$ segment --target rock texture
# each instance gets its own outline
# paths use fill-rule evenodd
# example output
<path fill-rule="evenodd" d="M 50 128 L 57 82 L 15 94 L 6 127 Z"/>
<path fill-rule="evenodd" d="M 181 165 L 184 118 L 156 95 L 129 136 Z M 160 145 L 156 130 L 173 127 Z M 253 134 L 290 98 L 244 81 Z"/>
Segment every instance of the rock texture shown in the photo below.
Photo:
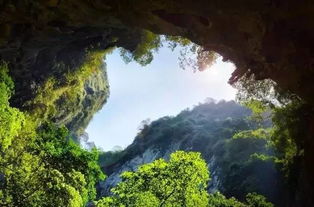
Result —
<path fill-rule="evenodd" d="M 151 147 L 146 150 L 141 154 L 131 158 L 127 161 L 119 166 L 112 169 L 106 169 L 113 172 L 107 177 L 105 181 L 100 182 L 98 186 L 99 192 L 99 196 L 111 195 L 110 189 L 115 186 L 121 181 L 120 174 L 126 171 L 136 171 L 139 166 L 148 163 L 150 163 L 160 158 L 169 159 L 170 154 L 178 150 L 193 150 L 193 148 L 186 148 L 182 147 L 182 143 L 174 143 L 168 147 L 165 152 L 157 148 Z M 215 161 L 216 160 L 215 156 L 211 156 L 213 157 L 208 158 L 208 169 L 210 169 L 211 175 L 211 181 L 209 185 L 209 192 L 215 192 L 223 188 L 220 181 L 219 174 L 219 167 Z"/>
<path fill-rule="evenodd" d="M 216 51 L 223 56 L 225 60 L 234 62 L 237 68 L 230 79 L 231 84 L 244 74 L 253 74 L 257 80 L 268 78 L 273 80 L 283 89 L 295 93 L 308 103 L 312 109 L 314 104 L 314 57 L 314 2 L 310 0 L 297 1 L 293 0 L 230 0 L 226 1 L 216 0 L 90 0 L 14 0 L 0 0 L 0 58 L 10 63 L 11 72 L 16 84 L 16 93 L 12 100 L 13 105 L 22 108 L 24 102 L 30 100 L 36 95 L 32 89 L 33 82 L 37 85 L 43 85 L 48 78 L 66 72 L 55 66 L 61 63 L 67 65 L 70 70 L 74 70 L 85 61 L 86 50 L 103 49 L 113 46 L 120 46 L 132 50 L 138 42 L 140 29 L 148 29 L 159 34 L 180 35 L 186 37 L 208 49 Z M 311 109 L 308 116 L 309 124 L 307 135 L 304 139 L 305 170 L 302 176 L 300 189 L 304 189 L 305 195 L 298 198 L 298 206 L 314 206 L 314 168 L 312 164 L 314 160 L 314 139 L 313 126 L 314 114 Z"/>
<path fill-rule="evenodd" d="M 37 61 L 37 68 L 44 66 L 40 64 L 51 57 L 62 58 L 70 62 L 75 56 L 77 65 L 83 60 L 79 58 L 83 48 L 99 44 L 103 47 L 109 44 L 110 35 L 119 36 L 121 41 L 118 45 L 127 47 L 132 42 L 136 42 L 132 35 L 133 28 L 146 28 L 158 33 L 185 36 L 208 49 L 220 53 L 225 59 L 234 62 L 237 68 L 230 82 L 235 81 L 238 77 L 247 72 L 255 74 L 257 79 L 271 78 L 283 88 L 296 93 L 311 103 L 314 103 L 312 78 L 313 68 L 314 3 L 310 1 L 276 0 L 259 0 L 253 2 L 249 0 L 235 0 L 225 1 L 213 0 L 209 1 L 201 0 L 196 1 L 186 0 L 182 1 L 170 0 L 147 1 L 143 0 L 132 1 L 128 0 L 109 1 L 95 0 L 91 1 L 75 0 L 41 1 L 19 0 L 13 2 L 2 0 L 1 25 L 2 58 L 12 60 L 24 68 L 33 62 Z M 48 70 L 52 66 L 46 63 L 47 67 L 41 70 Z M 33 66 L 27 70 L 37 70 Z"/>
<path fill-rule="evenodd" d="M 94 114 L 101 109 L 106 102 L 109 95 L 109 84 L 107 78 L 106 69 L 104 65 L 102 69 L 94 73 L 84 82 L 84 86 L 80 93 L 79 97 L 71 105 L 67 107 L 68 100 L 61 96 L 57 101 L 58 107 L 57 113 L 52 120 L 56 123 L 60 125 L 65 125 L 71 130 L 73 135 L 78 136 L 82 134 L 91 120 Z"/>
<path fill-rule="evenodd" d="M 246 167 L 245 163 L 249 163 L 250 156 L 255 153 L 262 153 L 269 154 L 262 139 L 253 141 L 247 139 L 235 141 L 229 140 L 237 130 L 253 128 L 253 123 L 248 122 L 246 118 L 250 113 L 248 110 L 232 102 L 221 102 L 217 104 L 213 103 L 202 104 L 189 111 L 184 111 L 175 117 L 166 117 L 153 122 L 149 125 L 145 126 L 135 139 L 133 143 L 124 150 L 116 153 L 116 159 L 111 159 L 109 153 L 102 154 L 103 159 L 101 165 L 108 176 L 106 180 L 99 183 L 98 187 L 99 197 L 110 194 L 110 189 L 116 185 L 121 180 L 119 175 L 126 171 L 135 171 L 140 165 L 151 162 L 160 158 L 168 159 L 170 154 L 178 150 L 201 152 L 202 156 L 207 162 L 211 177 L 209 184 L 208 191 L 212 192 L 219 191 L 228 196 L 235 196 L 239 199 L 243 199 L 248 192 L 252 191 L 260 193 L 279 206 L 282 206 L 283 202 L 280 198 L 282 195 L 283 188 L 277 180 L 280 180 L 280 174 L 274 166 L 274 163 L 252 163 Z M 251 146 L 252 150 L 247 149 L 247 145 Z M 235 170 L 230 170 L 231 166 Z"/>

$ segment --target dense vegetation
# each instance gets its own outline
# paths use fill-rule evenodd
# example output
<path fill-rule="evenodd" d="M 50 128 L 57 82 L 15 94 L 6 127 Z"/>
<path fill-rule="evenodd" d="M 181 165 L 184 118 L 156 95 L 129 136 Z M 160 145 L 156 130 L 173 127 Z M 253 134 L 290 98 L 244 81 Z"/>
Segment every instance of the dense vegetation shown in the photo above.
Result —
<path fill-rule="evenodd" d="M 84 64 L 77 68 L 72 69 L 72 70 L 61 63 L 56 63 L 55 68 L 58 70 L 65 70 L 68 72 L 64 74 L 57 73 L 49 78 L 41 85 L 34 85 L 34 98 L 23 104 L 23 108 L 27 110 L 34 117 L 40 120 L 50 120 L 59 125 L 65 125 L 70 129 L 72 134 L 76 136 L 81 135 L 84 131 L 95 112 L 101 109 L 109 95 L 109 87 L 106 74 L 106 67 L 103 61 L 104 56 L 109 53 L 111 49 L 103 50 L 90 52 L 86 55 Z"/>
<path fill-rule="evenodd" d="M 133 143 L 126 151 L 101 154 L 101 161 L 109 174 L 121 163 L 140 154 L 155 142 L 157 148 L 162 151 L 175 142 L 181 146 L 171 150 L 201 151 L 204 159 L 215 157 L 215 165 L 208 163 L 212 167 L 219 167 L 221 178 L 218 188 L 224 195 L 219 193 L 207 194 L 209 176 L 208 168 L 198 153 L 177 152 L 171 155 L 167 152 L 168 159 L 160 159 L 138 167 L 136 172 L 127 172 L 122 175 L 123 181 L 112 190 L 114 194 L 95 202 L 99 206 L 251 206 L 272 206 L 264 197 L 253 192 L 261 193 L 277 204 L 281 204 L 282 171 L 289 185 L 289 193 L 293 193 L 298 186 L 298 178 L 302 173 L 303 163 L 297 162 L 304 157 L 304 141 L 307 135 L 307 115 L 310 109 L 305 103 L 288 93 L 280 91 L 272 82 L 257 82 L 248 75 L 238 81 L 240 88 L 239 101 L 250 107 L 253 111 L 251 118 L 246 119 L 242 115 L 249 115 L 249 110 L 238 107 L 232 107 L 234 103 L 224 102 L 219 104 L 209 103 L 195 107 L 192 111 L 186 110 L 175 117 L 166 117 L 144 126 Z M 81 134 L 94 113 L 103 105 L 108 95 L 108 88 L 105 71 L 100 69 L 102 58 L 106 51 L 98 50 L 86 54 L 84 64 L 74 70 L 56 62 L 55 67 L 68 73 L 57 73 L 44 81 L 42 85 L 34 85 L 35 97 L 22 105 L 23 110 L 12 107 L 9 101 L 14 92 L 14 83 L 9 75 L 8 65 L 1 62 L 0 69 L 0 206 L 71 206 L 75 207 L 84 206 L 88 202 L 96 199 L 95 185 L 105 177 L 98 164 L 98 150 L 86 151 L 72 141 L 74 135 Z M 163 37 L 143 30 L 140 43 L 132 52 L 121 48 L 121 55 L 127 61 L 134 60 L 143 65 L 149 64 L 153 57 L 153 53 L 163 44 L 168 44 L 172 49 L 179 45 L 184 47 L 181 53 L 180 63 L 183 68 L 187 66 L 197 70 L 203 70 L 214 61 L 217 55 L 185 39 L 174 37 Z M 273 127 L 264 118 L 269 114 Z M 190 60 L 189 53 L 194 56 Z"/>
<path fill-rule="evenodd" d="M 132 51 L 127 50 L 123 48 L 120 48 L 120 53 L 123 60 L 127 63 L 135 61 L 141 65 L 144 66 L 150 63 L 153 59 L 154 55 L 162 46 L 166 46 L 172 50 L 179 48 L 180 55 L 178 61 L 179 59 L 179 66 L 183 69 L 191 69 L 195 71 L 201 71 L 206 69 L 214 63 L 218 56 L 218 54 L 212 51 L 209 51 L 185 38 L 177 36 L 170 36 L 158 35 L 146 30 L 144 30 L 141 35 L 141 40 L 135 49 Z"/>
<path fill-rule="evenodd" d="M 282 205 L 283 178 L 280 168 L 275 161 L 275 155 L 273 147 L 269 146 L 269 128 L 271 124 L 270 120 L 263 120 L 261 124 L 251 119 L 252 116 L 250 110 L 237 104 L 232 101 L 228 102 L 224 101 L 216 102 L 208 99 L 208 102 L 199 105 L 190 110 L 185 110 L 175 117 L 165 117 L 144 125 L 132 144 L 123 151 L 107 152 L 100 155 L 100 163 L 109 177 L 104 184 L 104 194 L 108 193 L 109 188 L 116 184 L 117 178 L 117 172 L 134 170 L 143 163 L 152 161 L 159 158 L 168 159 L 170 153 L 179 150 L 201 152 L 208 165 L 209 170 L 213 173 L 213 178 L 209 183 L 209 192 L 218 190 L 228 197 L 233 196 L 242 201 L 244 201 L 247 194 L 251 192 L 256 192 L 265 196 L 270 200 L 278 205 Z"/>
<path fill-rule="evenodd" d="M 273 158 L 285 175 L 286 181 L 290 187 L 287 188 L 289 196 L 302 197 L 305 192 L 301 192 L 298 196 L 296 192 L 300 185 L 304 185 L 303 181 L 304 171 L 306 167 L 303 161 L 305 158 L 305 143 L 312 129 L 311 122 L 311 113 L 313 112 L 310 105 L 309 105 L 297 96 L 289 91 L 283 91 L 275 82 L 268 80 L 255 81 L 253 75 L 247 75 L 241 78 L 235 85 L 238 90 L 237 99 L 239 102 L 250 107 L 253 111 L 255 121 L 256 120 L 260 120 L 263 115 L 268 114 L 270 117 L 273 123 L 273 127 L 266 129 L 269 139 L 268 138 L 269 145 L 273 147 L 276 156 Z M 311 157 L 311 152 L 306 154 Z M 251 133 L 255 131 L 247 131 Z"/>
<path fill-rule="evenodd" d="M 208 180 L 210 179 L 209 172 L 205 161 L 201 158 L 200 153 L 178 151 L 170 155 L 168 163 L 163 159 L 159 159 L 151 163 L 140 166 L 136 172 L 123 172 L 122 177 L 123 181 L 119 183 L 116 187 L 112 189 L 113 195 L 109 197 L 105 197 L 96 203 L 97 207 L 123 206 L 136 207 L 142 206 L 157 207 L 165 206 L 180 207 L 184 206 L 189 207 L 197 206 L 200 207 L 256 207 L 272 207 L 273 205 L 265 200 L 263 196 L 255 194 L 248 194 L 246 198 L 246 202 L 242 203 L 233 198 L 227 199 L 220 193 L 208 194 L 206 190 Z"/>
<path fill-rule="evenodd" d="M 31 115 L 10 106 L 9 101 L 11 95 L 14 91 L 14 83 L 8 75 L 8 68 L 6 64 L 1 64 L 1 112 L 0 116 L 1 142 L 1 161 L 0 165 L 1 179 L 0 200 L 1 206 L 71 206 L 75 207 L 83 206 L 89 201 L 95 199 L 96 195 L 95 183 L 105 178 L 97 162 L 99 152 L 95 149 L 90 152 L 82 149 L 70 139 L 70 135 L 67 129 L 46 121 L 35 114 Z M 123 175 L 127 182 L 119 184 L 114 190 L 119 197 L 105 198 L 99 201 L 97 205 L 107 205 L 106 202 L 120 202 L 126 206 L 138 206 L 138 202 L 143 202 L 148 206 L 161 205 L 167 206 L 169 202 L 175 202 L 177 206 L 197 204 L 201 206 L 207 206 L 209 202 L 238 202 L 233 199 L 229 200 L 218 194 L 209 196 L 205 190 L 209 176 L 206 166 L 199 154 L 194 153 L 186 154 L 182 151 L 174 154 L 168 164 L 166 161 L 160 160 L 148 165 L 141 166 L 146 182 L 142 185 L 151 187 L 152 192 L 147 192 L 143 189 L 139 193 L 134 184 L 138 182 L 136 173 L 127 173 Z M 169 187 L 165 193 L 161 187 L 159 194 L 155 189 L 162 183 Z M 153 173 L 156 179 L 147 179 L 146 173 Z M 173 179 L 174 175 L 178 176 L 178 169 L 182 170 L 181 175 Z M 118 199 L 121 194 L 132 200 L 124 200 L 124 196 Z M 167 181 L 172 180 L 172 184 L 168 185 Z M 182 189 L 175 193 L 173 189 Z M 159 171 L 161 177 L 156 176 Z"/>
<path fill-rule="evenodd" d="M 69 140 L 69 133 L 67 129 L 63 127 L 58 127 L 51 123 L 39 123 L 39 119 L 10 106 L 9 99 L 13 91 L 14 85 L 11 79 L 8 75 L 8 69 L 6 64 L 2 64 L 0 68 L 0 128 L 0 148 L 1 152 L 0 167 L 0 206 L 28 206 L 72 206 L 74 207 L 83 206 L 86 202 L 95 198 L 96 194 L 94 185 L 98 181 L 105 178 L 97 162 L 98 154 L 96 150 L 89 152 L 82 149 L 72 141 Z"/>

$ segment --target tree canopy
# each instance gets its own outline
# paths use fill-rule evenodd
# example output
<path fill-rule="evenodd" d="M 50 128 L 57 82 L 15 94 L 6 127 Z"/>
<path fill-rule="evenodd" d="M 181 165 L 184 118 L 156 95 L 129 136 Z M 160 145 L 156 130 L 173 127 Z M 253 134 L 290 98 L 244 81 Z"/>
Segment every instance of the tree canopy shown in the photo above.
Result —
<path fill-rule="evenodd" d="M 141 36 L 141 40 L 133 52 L 120 47 L 120 54 L 123 60 L 127 63 L 134 61 L 138 63 L 143 66 L 148 65 L 153 59 L 154 55 L 162 46 L 166 46 L 172 50 L 179 48 L 179 66 L 183 69 L 191 69 L 194 71 L 200 70 L 201 71 L 206 69 L 214 63 L 218 56 L 218 54 L 210 50 L 206 50 L 206 49 L 196 44 L 185 38 L 178 36 L 172 36 L 158 35 L 144 29 Z"/>
<path fill-rule="evenodd" d="M 0 161 L 0 205 L 11 207 L 26 207 L 35 206 L 41 207 L 60 206 L 77 207 L 84 206 L 90 200 L 94 199 L 96 195 L 95 185 L 97 181 L 104 179 L 104 175 L 100 169 L 98 162 L 98 151 L 94 150 L 90 152 L 86 151 L 69 139 L 69 131 L 64 127 L 58 127 L 51 123 L 37 123 L 38 119 L 34 118 L 30 115 L 10 106 L 9 99 L 13 91 L 14 84 L 8 74 L 8 69 L 6 64 L 1 64 L 0 69 L 0 151 L 1 158 Z"/>
<path fill-rule="evenodd" d="M 210 194 L 206 191 L 207 183 L 210 178 L 206 162 L 201 158 L 201 154 L 196 152 L 190 152 L 178 151 L 171 154 L 169 160 L 159 159 L 151 163 L 140 166 L 136 172 L 124 172 L 121 176 L 123 181 L 111 190 L 113 195 L 102 199 L 96 202 L 97 207 L 125 206 L 132 207 L 146 206 L 153 207 L 183 207 L 181 206 L 191 207 L 195 206 L 202 207 L 273 207 L 263 196 L 254 193 L 248 195 L 245 203 L 240 202 L 234 198 L 228 199 L 220 193 Z"/>
<path fill-rule="evenodd" d="M 195 152 L 186 153 L 182 151 L 177 152 L 172 154 L 168 162 L 163 159 L 157 160 L 151 163 L 140 166 L 136 172 L 124 172 L 121 176 L 124 181 L 119 184 L 113 190 L 114 196 L 109 198 L 105 198 L 97 202 L 97 206 L 102 207 L 107 205 L 111 202 L 113 206 L 153 206 L 206 206 L 208 202 L 206 188 L 209 175 L 205 161 L 201 158 L 200 153 L 193 153 Z"/>

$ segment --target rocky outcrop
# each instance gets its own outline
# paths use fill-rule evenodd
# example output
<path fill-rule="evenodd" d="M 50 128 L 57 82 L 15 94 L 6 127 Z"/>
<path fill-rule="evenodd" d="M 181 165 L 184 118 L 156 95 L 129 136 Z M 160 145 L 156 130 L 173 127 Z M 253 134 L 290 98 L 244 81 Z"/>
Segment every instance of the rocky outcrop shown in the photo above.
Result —
<path fill-rule="evenodd" d="M 269 199 L 280 206 L 283 204 L 280 198 L 283 188 L 281 184 L 275 180 L 280 180 L 280 174 L 275 167 L 273 162 L 251 161 L 250 156 L 255 153 L 272 154 L 266 149 L 264 140 L 253 140 L 248 139 L 238 140 L 230 140 L 234 133 L 242 129 L 250 129 L 254 124 L 245 120 L 250 111 L 232 102 L 221 102 L 216 104 L 214 103 L 201 104 L 190 111 L 184 111 L 175 117 L 166 117 L 153 122 L 149 125 L 145 126 L 135 139 L 133 143 L 124 150 L 116 153 L 116 159 L 109 161 L 111 158 L 107 152 L 102 155 L 103 159 L 100 163 L 108 177 L 102 182 L 98 183 L 98 191 L 100 197 L 110 194 L 110 189 L 116 185 L 121 181 L 120 174 L 126 171 L 134 171 L 141 165 L 152 162 L 157 159 L 162 158 L 168 160 L 170 154 L 178 150 L 201 152 L 202 157 L 206 160 L 211 177 L 208 189 L 209 192 L 221 191 L 228 196 L 235 196 L 239 199 L 244 199 L 246 194 L 251 191 L 263 194 Z M 252 149 L 245 148 L 250 145 Z M 234 167 L 234 171 L 229 169 Z"/>
<path fill-rule="evenodd" d="M 174 143 L 166 149 L 161 150 L 157 148 L 152 147 L 147 149 L 141 154 L 135 157 L 131 158 L 120 166 L 114 169 L 111 169 L 112 173 L 107 177 L 105 181 L 101 181 L 98 185 L 99 197 L 111 194 L 110 190 L 120 182 L 121 182 L 120 174 L 126 171 L 136 171 L 139 166 L 148 163 L 150 163 L 158 159 L 162 158 L 167 160 L 170 156 L 170 154 L 178 150 L 194 150 L 189 147 L 188 149 L 182 147 L 182 143 Z M 208 169 L 210 169 L 211 175 L 211 179 L 208 190 L 210 192 L 215 192 L 223 188 L 220 181 L 220 177 L 219 172 L 220 174 L 219 166 L 217 166 L 216 160 L 215 156 L 211 156 L 213 157 L 207 158 L 208 164 Z"/>
<path fill-rule="evenodd" d="M 105 181 L 100 182 L 98 186 L 99 192 L 99 196 L 103 196 L 108 195 L 112 192 L 110 192 L 111 188 L 115 186 L 121 181 L 120 174 L 126 171 L 135 171 L 141 165 L 148 163 L 150 163 L 157 159 L 162 158 L 167 159 L 172 152 L 174 152 L 179 149 L 179 147 L 180 143 L 176 143 L 173 145 L 169 146 L 169 148 L 164 152 L 161 151 L 157 148 L 151 147 L 146 150 L 141 154 L 131 158 L 124 163 L 118 163 L 122 165 L 113 169 L 109 169 L 112 173 L 107 177 Z"/>
<path fill-rule="evenodd" d="M 22 0 L 13 2 L 1 1 L 0 36 L 0 60 L 9 63 L 10 73 L 15 83 L 15 93 L 10 100 L 11 105 L 34 114 L 39 114 L 39 118 L 49 120 L 61 125 L 65 124 L 76 137 L 83 131 L 95 112 L 99 110 L 106 101 L 109 94 L 109 88 L 106 73 L 106 68 L 99 65 L 94 68 L 94 72 L 89 74 L 79 74 L 83 66 L 89 63 L 91 54 L 121 46 L 131 50 L 136 46 L 140 37 L 140 29 L 131 29 L 121 24 L 115 24 L 106 14 L 102 21 L 106 19 L 107 23 L 97 25 L 95 20 L 85 24 L 73 24 L 66 21 L 72 21 L 63 16 L 71 13 L 62 14 L 53 9 L 56 1 L 50 1 L 50 3 L 29 1 Z M 85 82 L 78 87 L 76 82 L 69 83 L 67 79 L 68 74 L 78 74 L 76 80 Z M 70 100 L 67 94 L 71 86 L 76 96 L 76 100 Z M 87 13 L 83 18 L 89 20 Z M 76 11 L 69 6 L 68 10 Z M 77 15 L 83 15 L 82 11 Z M 47 95 L 47 91 L 52 92 Z"/>
<path fill-rule="evenodd" d="M 64 97 L 60 97 L 60 99 L 56 101 L 58 105 L 58 109 L 56 114 L 53 119 L 57 124 L 62 125 L 66 125 L 72 132 L 76 137 L 82 134 L 96 112 L 100 110 L 106 102 L 109 95 L 109 84 L 107 78 L 106 69 L 104 65 L 101 70 L 91 74 L 91 76 L 84 82 L 84 86 L 80 93 L 79 98 L 69 104 L 69 100 L 64 100 Z"/>
<path fill-rule="evenodd" d="M 214 50 L 223 56 L 224 60 L 235 62 L 236 68 L 229 82 L 234 82 L 244 74 L 253 74 L 257 80 L 268 78 L 272 79 L 283 89 L 296 94 L 304 100 L 313 108 L 314 102 L 314 72 L 313 68 L 314 60 L 314 3 L 310 0 L 299 1 L 291 0 L 231 0 L 227 1 L 215 0 L 156 0 L 152 1 L 142 0 L 51 0 L 47 1 L 19 0 L 0 0 L 0 58 L 10 63 L 11 74 L 15 81 L 17 91 L 11 101 L 12 105 L 22 108 L 24 103 L 34 98 L 36 94 L 32 88 L 33 85 L 43 85 L 51 76 L 56 77 L 66 72 L 74 70 L 86 60 L 86 50 L 103 49 L 113 46 L 119 46 L 132 50 L 138 44 L 141 29 L 148 29 L 158 34 L 179 35 L 184 36 L 201 45 L 208 50 Z M 312 206 L 314 202 L 314 177 L 313 157 L 314 145 L 314 135 L 311 126 L 304 140 L 304 163 L 306 170 L 302 180 L 306 180 L 308 187 L 302 187 L 306 193 L 297 206 Z M 59 64 L 68 66 L 60 68 Z M 314 117 L 313 112 L 307 116 Z M 309 123 L 314 122 L 311 118 Z"/>
<path fill-rule="evenodd" d="M 105 47 L 112 41 L 108 41 L 114 32 L 121 42 L 116 44 L 120 46 L 127 47 L 135 43 L 134 30 L 129 28 L 142 28 L 149 29 L 157 33 L 185 36 L 209 50 L 213 50 L 219 53 L 227 60 L 234 62 L 237 68 L 230 81 L 235 81 L 245 73 L 253 73 L 257 79 L 271 78 L 283 88 L 292 91 L 311 103 L 314 103 L 312 78 L 313 58 L 314 15 L 313 17 L 314 3 L 310 1 L 299 2 L 291 0 L 286 1 L 278 0 L 260 0 L 256 1 L 244 0 L 240 1 L 232 0 L 227 2 L 214 0 L 208 1 L 203 0 L 193 1 L 188 0 L 182 1 L 157 0 L 152 2 L 143 0 L 131 1 L 127 0 L 109 1 L 88 1 L 78 0 L 42 1 L 18 0 L 13 2 L 9 1 L 2 1 L 1 22 L 1 57 L 16 64 L 16 67 L 26 68 L 30 71 L 43 67 L 46 60 L 52 57 L 61 58 L 71 62 L 75 56 L 77 65 L 83 60 L 78 53 L 82 53 L 82 49 L 99 43 L 101 47 Z M 51 65 L 47 64 L 46 70 L 51 70 Z M 35 60 L 36 64 L 27 68 Z"/>

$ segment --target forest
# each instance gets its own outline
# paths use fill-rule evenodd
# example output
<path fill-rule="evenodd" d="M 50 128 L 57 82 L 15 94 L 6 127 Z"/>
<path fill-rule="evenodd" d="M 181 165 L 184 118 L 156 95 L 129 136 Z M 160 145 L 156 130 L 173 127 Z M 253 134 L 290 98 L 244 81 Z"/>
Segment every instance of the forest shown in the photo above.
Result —
<path fill-rule="evenodd" d="M 19 0 L 0 2 L 0 206 L 9 207 L 163 207 L 237 207 L 314 206 L 313 175 L 313 116 L 313 47 L 313 2 L 297 3 L 293 1 L 240 1 L 174 1 L 170 3 L 161 0 L 151 1 L 139 0 L 135 3 L 127 0 L 109 1 L 39 1 Z M 104 152 L 96 148 L 89 150 L 82 148 L 79 139 L 96 112 L 104 106 L 110 93 L 106 70 L 106 55 L 115 49 L 120 51 L 121 58 L 127 63 L 134 61 L 144 66 L 151 63 L 155 54 L 161 47 L 180 48 L 179 66 L 183 69 L 190 69 L 200 73 L 214 63 L 218 56 L 222 56 L 224 61 L 233 62 L 236 68 L 229 81 L 238 91 L 235 101 L 207 101 L 172 117 L 165 117 L 143 125 L 131 145 L 122 151 Z"/>
<path fill-rule="evenodd" d="M 284 192 L 284 186 L 294 185 L 296 159 L 303 154 L 295 140 L 295 133 L 299 133 L 291 116 L 304 106 L 298 99 L 276 91 L 270 94 L 267 87 L 275 87 L 272 82 L 259 83 L 259 88 L 248 78 L 239 81 L 237 100 L 246 107 L 239 106 L 234 102 L 209 102 L 195 107 L 192 111 L 186 110 L 175 117 L 166 117 L 143 126 L 133 143 L 123 152 L 100 152 L 95 148 L 90 151 L 81 148 L 77 139 L 80 129 L 86 127 L 86 121 L 77 117 L 77 101 L 85 106 L 86 93 L 83 88 L 88 84 L 88 77 L 101 71 L 103 52 L 93 56 L 88 64 L 81 67 L 77 72 L 65 75 L 65 80 L 50 79 L 38 91 L 36 97 L 24 105 L 29 110 L 23 111 L 10 105 L 10 98 L 14 93 L 14 83 L 9 74 L 9 66 L 5 63 L 1 64 L 1 172 L 2 177 L 1 204 L 5 206 L 84 206 L 93 202 L 97 206 L 260 206 L 273 206 L 264 196 L 279 205 L 283 205 L 282 195 L 294 192 Z M 171 143 L 181 143 L 182 147 L 170 149 L 169 161 L 162 158 L 145 163 L 133 172 L 126 171 L 122 175 L 122 182 L 110 189 L 114 195 L 102 197 L 97 195 L 96 185 L 106 178 L 104 172 L 111 173 L 117 161 L 123 162 L 141 153 L 141 149 L 157 145 L 161 152 Z M 192 64 L 200 70 L 204 59 L 214 61 L 211 54 L 202 54 L 200 47 L 180 38 L 163 38 L 146 31 L 143 42 L 133 54 L 122 49 L 121 54 L 124 59 L 138 61 L 142 64 L 148 64 L 151 60 L 152 51 L 157 50 L 162 43 L 181 44 L 189 47 L 189 51 L 197 54 L 196 61 L 189 59 L 181 59 Z M 216 157 L 222 179 L 219 187 L 208 194 L 208 184 L 211 169 L 206 168 L 208 157 Z M 73 121 L 62 123 L 59 112 L 65 110 L 66 114 Z M 84 120 L 93 113 L 87 110 Z M 261 168 L 263 176 L 257 175 Z M 176 151 L 181 150 L 190 151 L 191 146 L 193 152 Z M 182 167 L 182 175 L 177 173 Z M 272 102 L 280 101 L 280 105 Z M 66 105 L 61 101 L 67 101 Z M 55 87 L 61 85 L 60 89 Z M 264 91 L 259 89 L 265 87 Z"/>
<path fill-rule="evenodd" d="M 284 176 L 280 170 L 280 166 L 276 159 L 274 149 L 269 142 L 270 136 L 271 122 L 265 119 L 261 124 L 251 120 L 250 114 L 250 110 L 237 104 L 232 101 L 221 101 L 216 103 L 212 100 L 209 102 L 203 103 L 190 110 L 185 110 L 174 117 L 164 117 L 149 124 L 144 125 L 132 144 L 122 151 L 117 151 L 101 153 L 99 163 L 108 176 L 106 180 L 102 182 L 98 186 L 100 196 L 109 195 L 112 188 L 116 186 L 121 180 L 119 174 L 126 171 L 134 171 L 143 164 L 149 163 L 159 159 L 164 159 L 168 160 L 171 154 L 179 150 L 187 152 L 199 152 L 206 163 L 212 178 L 207 184 L 207 192 L 220 192 L 228 197 L 235 197 L 243 201 L 246 195 L 252 192 L 259 193 L 278 206 L 282 206 L 282 199 L 284 192 L 285 185 L 283 181 Z"/>

